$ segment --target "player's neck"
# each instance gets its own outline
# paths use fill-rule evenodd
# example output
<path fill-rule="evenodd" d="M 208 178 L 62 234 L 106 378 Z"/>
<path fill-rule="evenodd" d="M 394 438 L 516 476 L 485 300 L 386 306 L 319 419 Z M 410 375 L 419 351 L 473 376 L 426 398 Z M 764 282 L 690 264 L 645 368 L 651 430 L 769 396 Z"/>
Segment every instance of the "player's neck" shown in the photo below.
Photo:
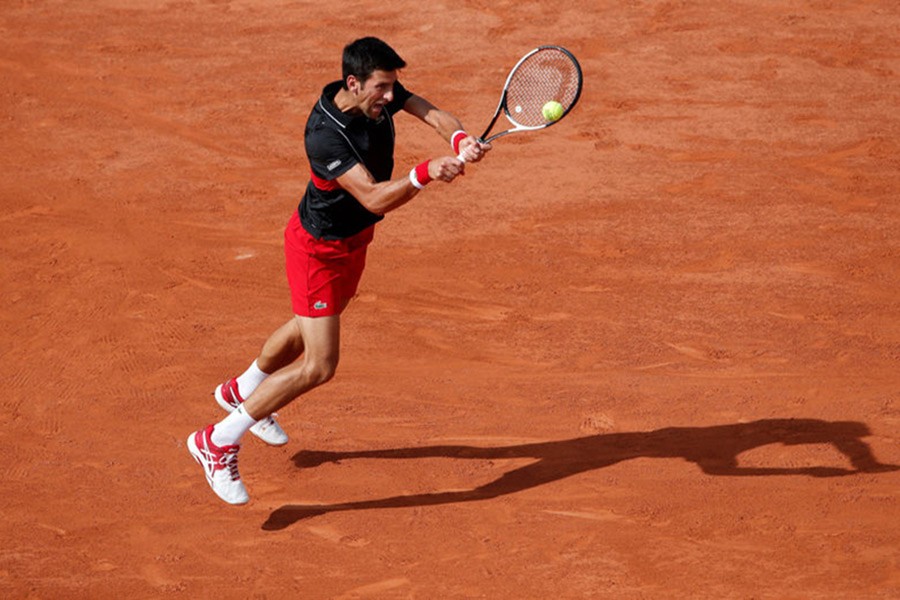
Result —
<path fill-rule="evenodd" d="M 362 110 L 360 109 L 355 96 L 347 90 L 340 88 L 334 98 L 333 102 L 337 109 L 342 112 L 353 115 L 357 115 L 362 114 Z"/>

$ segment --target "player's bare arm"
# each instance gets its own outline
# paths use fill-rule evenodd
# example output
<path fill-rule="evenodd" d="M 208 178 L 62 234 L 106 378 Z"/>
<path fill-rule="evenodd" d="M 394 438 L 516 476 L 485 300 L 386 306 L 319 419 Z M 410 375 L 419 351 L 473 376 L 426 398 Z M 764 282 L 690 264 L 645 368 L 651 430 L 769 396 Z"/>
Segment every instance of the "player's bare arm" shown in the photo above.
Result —
<path fill-rule="evenodd" d="M 408 177 L 393 180 L 385 182 L 377 182 L 368 170 L 361 164 L 357 164 L 345 173 L 337 178 L 338 183 L 351 194 L 370 212 L 381 215 L 396 209 L 405 204 L 418 194 L 420 189 L 414 186 Z M 428 160 L 428 174 L 431 179 L 450 182 L 464 172 L 464 164 L 459 162 L 455 157 L 448 156 Z"/>
<path fill-rule="evenodd" d="M 421 96 L 414 95 L 407 100 L 404 106 L 405 111 L 415 116 L 432 127 L 449 143 L 454 133 L 458 131 L 463 131 L 463 124 L 449 112 L 439 109 Z M 479 143 L 476 137 L 469 135 L 459 142 L 459 153 L 465 153 L 468 162 L 479 162 L 484 156 L 485 152 L 491 149 L 491 145 Z"/>

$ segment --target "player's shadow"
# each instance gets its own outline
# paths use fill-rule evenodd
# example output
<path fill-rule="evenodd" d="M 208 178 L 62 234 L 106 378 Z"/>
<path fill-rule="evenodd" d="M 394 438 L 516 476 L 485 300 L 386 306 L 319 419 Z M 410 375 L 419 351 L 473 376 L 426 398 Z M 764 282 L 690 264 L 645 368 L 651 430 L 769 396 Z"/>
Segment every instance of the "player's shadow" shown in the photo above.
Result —
<path fill-rule="evenodd" d="M 418 494 L 327 505 L 285 505 L 273 511 L 263 526 L 266 531 L 283 529 L 300 520 L 332 512 L 358 510 L 425 506 L 485 500 L 517 492 L 635 458 L 681 458 L 694 463 L 706 474 L 718 476 L 763 476 L 796 475 L 819 477 L 845 476 L 860 473 L 876 473 L 900 470 L 900 466 L 879 463 L 863 438 L 871 433 L 865 424 L 857 422 L 833 422 L 811 419 L 768 419 L 753 422 L 705 427 L 674 427 L 645 432 L 608 433 L 566 440 L 498 447 L 481 447 L 454 445 L 363 451 L 333 452 L 300 451 L 292 459 L 299 468 L 310 468 L 325 463 L 357 458 L 408 459 L 440 457 L 462 459 L 491 459 L 532 458 L 536 461 L 508 472 L 491 482 L 470 490 Z M 776 443 L 787 445 L 814 444 L 829 444 L 846 456 L 853 468 L 826 466 L 791 467 L 741 467 L 738 462 L 739 454 L 755 448 Z"/>

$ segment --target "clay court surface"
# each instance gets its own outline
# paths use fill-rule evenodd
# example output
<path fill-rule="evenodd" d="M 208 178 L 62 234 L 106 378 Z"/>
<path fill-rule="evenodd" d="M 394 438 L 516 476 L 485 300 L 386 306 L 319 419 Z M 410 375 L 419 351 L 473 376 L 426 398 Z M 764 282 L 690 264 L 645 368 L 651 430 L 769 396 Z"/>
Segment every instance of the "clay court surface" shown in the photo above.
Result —
<path fill-rule="evenodd" d="M 900 110 L 900 10 L 894 2 L 500 1 L 375 2 L 7 0 L 0 5 L 0 366 L 3 460 L 0 469 L 0 596 L 7 598 L 742 598 L 900 598 Z M 451 185 L 437 183 L 379 225 L 359 296 L 344 315 L 342 361 L 336 379 L 280 412 L 292 442 L 278 449 L 247 436 L 239 464 L 252 501 L 236 509 L 217 500 L 184 446 L 188 433 L 223 416 L 211 396 L 215 385 L 245 369 L 268 333 L 291 315 L 282 251 L 282 230 L 308 181 L 302 126 L 324 83 L 338 78 L 342 45 L 368 33 L 388 40 L 409 63 L 400 80 L 480 133 L 494 109 L 505 75 L 521 54 L 542 42 L 564 44 L 580 58 L 587 83 L 577 110 L 551 130 L 503 138 L 486 160 Z M 410 115 L 400 115 L 396 176 L 427 157 L 450 154 L 446 144 Z"/>

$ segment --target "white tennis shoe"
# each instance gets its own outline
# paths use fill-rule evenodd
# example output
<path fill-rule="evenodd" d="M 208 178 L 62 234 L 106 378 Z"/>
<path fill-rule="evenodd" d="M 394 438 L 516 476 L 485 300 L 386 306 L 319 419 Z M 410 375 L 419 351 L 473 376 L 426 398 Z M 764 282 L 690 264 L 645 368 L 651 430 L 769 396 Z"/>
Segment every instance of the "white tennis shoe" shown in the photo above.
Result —
<path fill-rule="evenodd" d="M 203 469 L 207 480 L 211 488 L 221 499 L 230 504 L 235 505 L 246 504 L 249 500 L 249 496 L 238 471 L 238 457 L 239 445 L 232 445 L 221 447 L 217 446 L 210 440 L 214 426 L 210 425 L 205 428 L 195 432 L 188 437 L 187 446 L 190 453 Z"/>
<path fill-rule="evenodd" d="M 274 413 L 260 420 L 250 428 L 251 432 L 269 445 L 278 446 L 286 444 L 289 440 L 288 435 L 274 418 L 278 415 Z M 244 400 L 240 394 L 236 380 L 234 378 L 216 387 L 214 394 L 217 403 L 229 413 L 235 410 Z"/>

